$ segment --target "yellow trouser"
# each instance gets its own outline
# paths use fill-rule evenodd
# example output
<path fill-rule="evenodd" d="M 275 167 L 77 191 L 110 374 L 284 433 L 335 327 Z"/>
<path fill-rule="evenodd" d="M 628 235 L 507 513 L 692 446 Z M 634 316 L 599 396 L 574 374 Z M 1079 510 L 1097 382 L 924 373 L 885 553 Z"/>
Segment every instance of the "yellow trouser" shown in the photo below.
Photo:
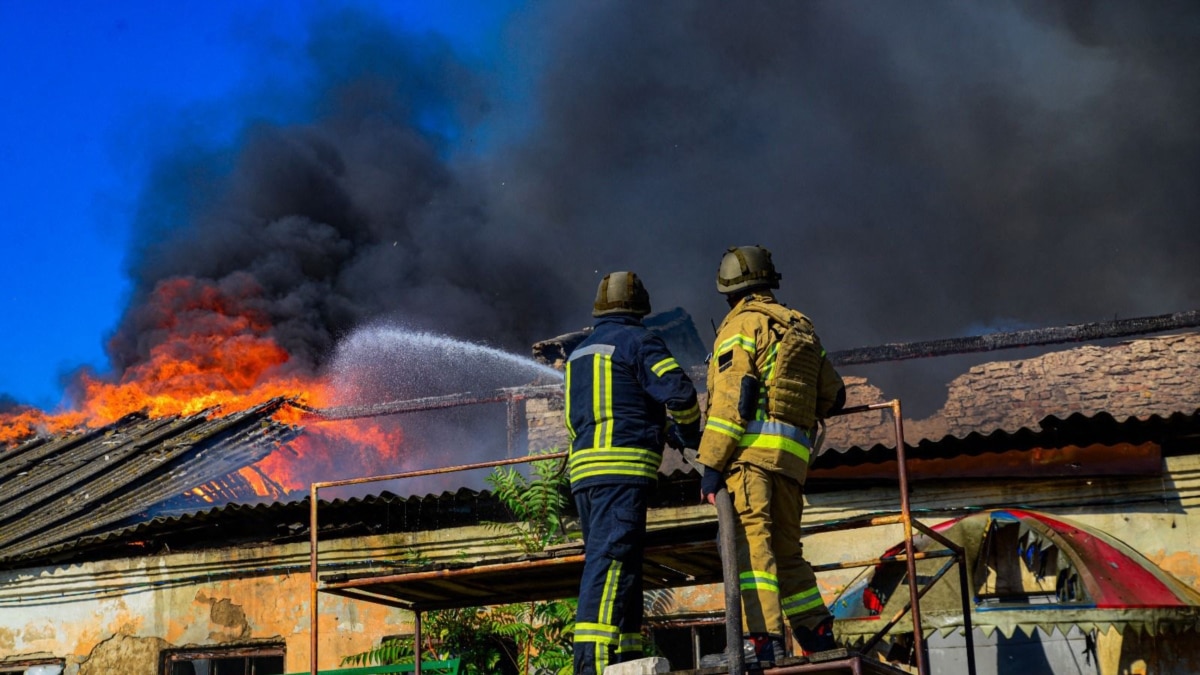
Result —
<path fill-rule="evenodd" d="M 735 536 L 743 611 L 743 629 L 746 634 L 764 633 L 783 636 L 785 617 L 794 630 L 799 627 L 813 629 L 830 614 L 821 597 L 812 568 L 803 557 L 800 530 L 803 502 L 801 485 L 790 478 L 738 460 L 731 467 L 725 482 L 738 517 Z"/>

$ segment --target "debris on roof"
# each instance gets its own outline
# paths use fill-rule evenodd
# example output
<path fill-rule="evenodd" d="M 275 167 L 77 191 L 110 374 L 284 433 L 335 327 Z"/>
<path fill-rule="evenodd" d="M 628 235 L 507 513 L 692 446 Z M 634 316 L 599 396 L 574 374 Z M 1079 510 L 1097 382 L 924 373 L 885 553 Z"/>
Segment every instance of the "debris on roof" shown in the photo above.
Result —
<path fill-rule="evenodd" d="M 0 496 L 0 561 L 146 519 L 168 509 L 195 511 L 218 499 L 258 498 L 253 485 L 237 473 L 263 458 L 299 433 L 297 428 L 274 421 L 270 416 L 284 401 L 278 398 L 247 410 L 220 417 L 203 414 L 154 418 L 135 413 L 102 428 L 32 440 L 0 455 L 0 480 L 6 488 Z"/>

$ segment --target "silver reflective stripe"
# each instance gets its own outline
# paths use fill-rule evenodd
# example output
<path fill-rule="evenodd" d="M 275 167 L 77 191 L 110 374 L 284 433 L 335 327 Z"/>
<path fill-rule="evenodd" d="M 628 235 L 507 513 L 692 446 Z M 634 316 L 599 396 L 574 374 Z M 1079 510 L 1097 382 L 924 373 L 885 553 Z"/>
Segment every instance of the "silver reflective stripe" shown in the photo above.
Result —
<path fill-rule="evenodd" d="M 811 447 L 811 442 L 806 431 L 798 427 L 778 421 L 749 421 L 746 426 L 746 434 L 763 434 L 781 436 L 798 442 L 807 447 Z"/>
<path fill-rule="evenodd" d="M 611 357 L 615 350 L 615 346 L 603 344 L 595 344 L 577 349 L 569 356 L 568 361 L 573 361 L 579 358 L 596 354 L 600 354 Z"/>

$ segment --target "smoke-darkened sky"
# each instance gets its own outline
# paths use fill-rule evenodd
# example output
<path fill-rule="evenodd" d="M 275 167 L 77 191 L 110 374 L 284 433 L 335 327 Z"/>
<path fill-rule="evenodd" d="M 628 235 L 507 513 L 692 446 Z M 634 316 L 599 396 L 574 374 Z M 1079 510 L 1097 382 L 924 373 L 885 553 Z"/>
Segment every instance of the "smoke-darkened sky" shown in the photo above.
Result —
<path fill-rule="evenodd" d="M 90 115 L 71 97 L 47 95 L 6 114 L 5 146 L 29 152 L 20 131 L 46 115 L 44 153 L 61 158 L 35 191 L 16 162 L 4 167 L 6 199 L 22 216 L 6 224 L 5 317 L 0 392 L 44 402 L 47 372 L 86 364 L 117 371 L 142 359 L 155 321 L 146 299 L 159 281 L 186 275 L 246 296 L 272 321 L 277 337 L 303 367 L 318 366 L 355 325 L 385 320 L 526 353 L 531 342 L 586 325 L 595 285 L 606 271 L 631 268 L 646 280 L 656 309 L 684 306 L 703 329 L 725 309 L 713 281 L 724 248 L 754 242 L 771 247 L 784 278 L 779 297 L 812 316 L 829 349 L 1165 313 L 1200 308 L 1200 4 L 1034 2 L 635 2 L 523 3 L 481 16 L 469 2 L 434 20 L 366 7 L 300 5 L 294 16 L 207 14 L 208 43 L 176 47 L 202 60 L 217 42 L 223 57 L 194 92 L 182 75 L 161 91 L 89 85 L 107 114 Z M 86 72 L 98 66 L 64 33 L 62 71 Z M 161 66 L 141 50 L 120 70 L 130 83 Z M 106 148 L 107 160 L 68 161 L 81 137 Z M 138 15 L 98 20 L 137 30 Z M 31 15 L 15 17 L 56 36 L 53 30 Z M 127 175 L 100 179 L 107 161 Z M 92 347 L 50 340 L 66 332 Z M 86 206 L 63 210 L 64 194 Z"/>

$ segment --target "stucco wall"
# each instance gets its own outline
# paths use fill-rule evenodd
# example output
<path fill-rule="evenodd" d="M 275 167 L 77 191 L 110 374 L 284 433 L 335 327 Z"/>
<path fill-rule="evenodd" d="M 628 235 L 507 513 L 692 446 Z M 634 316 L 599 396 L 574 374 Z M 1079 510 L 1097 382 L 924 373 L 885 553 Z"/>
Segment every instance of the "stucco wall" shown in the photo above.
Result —
<path fill-rule="evenodd" d="M 309 668 L 308 545 L 301 544 L 164 555 L 22 571 L 0 575 L 0 658 L 50 655 L 68 659 L 67 675 L 119 672 L 157 674 L 161 650 L 172 648 L 284 643 L 289 673 Z M 1118 537 L 1200 591 L 1200 525 L 1195 519 L 1200 500 L 1200 456 L 1167 457 L 1164 477 L 1093 480 L 922 482 L 913 489 L 912 504 L 918 510 L 1021 505 L 1073 518 Z M 322 563 L 341 563 L 366 559 L 397 560 L 414 551 L 433 560 L 514 553 L 494 528 L 471 527 L 393 536 L 340 540 L 322 544 Z M 335 667 L 340 656 L 370 649 L 384 636 L 413 630 L 409 612 L 323 594 L 320 598 L 320 667 Z M 815 535 L 805 538 L 806 556 L 816 564 L 870 559 L 902 538 L 898 525 Z M 804 518 L 808 525 L 898 508 L 899 496 L 894 488 L 880 487 L 809 495 Z M 720 611 L 724 599 L 718 585 L 677 589 L 662 599 L 668 614 Z M 653 511 L 650 520 L 651 529 L 715 518 L 712 507 L 695 505 Z M 819 574 L 821 590 L 828 601 L 858 573 L 858 569 Z M 942 518 L 924 518 L 934 524 Z"/>
<path fill-rule="evenodd" d="M 285 644 L 287 672 L 308 670 L 310 653 L 309 546 L 305 543 L 280 546 L 223 549 L 192 553 L 181 553 L 0 573 L 0 660 L 48 655 L 67 659 L 66 675 L 110 673 L 158 674 L 160 654 L 164 649 Z M 494 528 L 475 527 L 383 537 L 355 538 L 322 543 L 321 564 L 371 560 L 400 560 L 414 550 L 432 561 L 457 559 L 465 555 L 513 553 Z M 412 631 L 412 613 L 321 593 L 319 600 L 320 667 L 336 667 L 341 656 L 361 652 L 377 645 L 381 636 Z"/>

